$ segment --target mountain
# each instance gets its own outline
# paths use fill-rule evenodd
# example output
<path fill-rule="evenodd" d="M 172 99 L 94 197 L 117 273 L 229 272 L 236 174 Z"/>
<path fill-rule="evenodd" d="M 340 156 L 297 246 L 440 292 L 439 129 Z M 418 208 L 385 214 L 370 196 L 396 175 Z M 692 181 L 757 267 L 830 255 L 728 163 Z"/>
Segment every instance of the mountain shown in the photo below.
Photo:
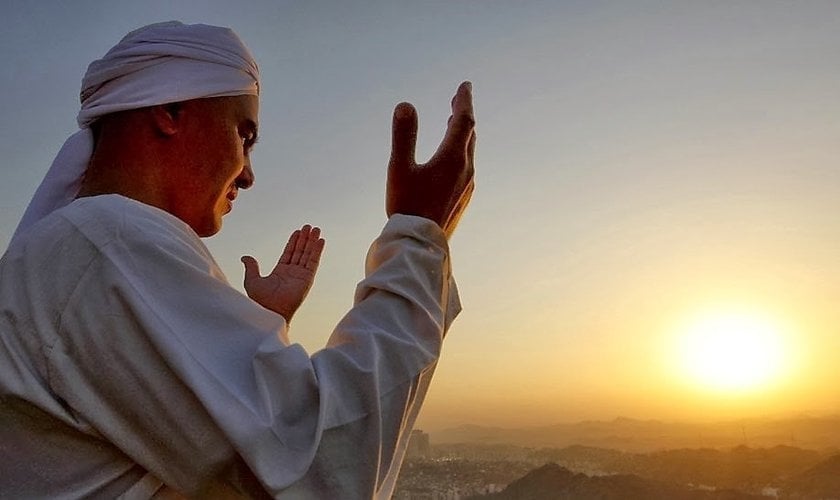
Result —
<path fill-rule="evenodd" d="M 561 448 L 543 448 L 531 451 L 527 456 L 529 462 L 537 464 L 556 463 L 577 472 L 583 472 L 590 475 L 600 475 L 606 472 L 616 472 L 607 468 L 617 463 L 621 465 L 628 454 L 621 451 L 577 445 Z"/>
<path fill-rule="evenodd" d="M 784 484 L 782 491 L 786 498 L 809 499 L 840 499 L 840 453 L 791 478 Z"/>
<path fill-rule="evenodd" d="M 840 416 L 826 417 L 801 417 L 782 419 L 748 419 L 709 423 L 686 423 L 620 418 L 610 421 L 588 421 L 576 423 L 524 428 L 507 428 L 467 425 L 430 433 L 433 444 L 450 443 L 510 444 L 519 446 L 563 448 L 572 445 L 578 445 L 636 452 L 647 452 L 665 449 L 690 448 L 730 448 L 741 445 L 753 447 L 770 447 L 783 444 L 795 447 L 822 450 L 828 448 L 840 448 Z"/>
<path fill-rule="evenodd" d="M 671 481 L 682 484 L 696 484 L 709 485 L 718 488 L 734 488 L 742 491 L 759 492 L 766 487 L 778 487 L 784 479 L 803 472 L 821 462 L 825 458 L 815 451 L 783 446 L 756 449 L 743 446 L 739 446 L 729 450 L 703 449 L 681 449 L 660 451 L 643 454 L 623 454 L 615 460 L 603 464 L 603 470 L 612 473 L 634 474 L 651 479 L 667 478 Z"/>
<path fill-rule="evenodd" d="M 523 477 L 511 483 L 502 492 L 471 498 L 485 500 L 607 500 L 756 500 L 762 497 L 740 493 L 732 490 L 722 491 L 695 490 L 663 482 L 645 479 L 634 475 L 590 476 L 574 473 L 552 462 L 530 472 Z"/>

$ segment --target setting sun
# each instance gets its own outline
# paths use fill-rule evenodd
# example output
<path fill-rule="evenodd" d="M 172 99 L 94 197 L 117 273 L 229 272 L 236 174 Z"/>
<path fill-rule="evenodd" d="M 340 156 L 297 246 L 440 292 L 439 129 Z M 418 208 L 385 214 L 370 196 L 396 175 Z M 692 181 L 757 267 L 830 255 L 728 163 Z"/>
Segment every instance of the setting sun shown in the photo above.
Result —
<path fill-rule="evenodd" d="M 678 362 L 687 377 L 706 388 L 721 391 L 744 391 L 764 386 L 779 378 L 785 365 L 785 348 L 780 327 L 770 319 L 757 314 L 741 312 L 712 312 L 696 317 L 679 332 Z"/>

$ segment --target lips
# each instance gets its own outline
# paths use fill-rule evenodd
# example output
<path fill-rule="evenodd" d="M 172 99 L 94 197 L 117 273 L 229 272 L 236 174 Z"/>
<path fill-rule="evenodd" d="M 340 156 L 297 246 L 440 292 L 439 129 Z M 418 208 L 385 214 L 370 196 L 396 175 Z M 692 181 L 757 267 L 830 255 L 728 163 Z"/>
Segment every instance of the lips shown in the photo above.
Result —
<path fill-rule="evenodd" d="M 232 211 L 233 203 L 236 198 L 238 193 L 235 191 L 231 191 L 227 193 L 225 201 L 224 214 L 228 213 Z"/>

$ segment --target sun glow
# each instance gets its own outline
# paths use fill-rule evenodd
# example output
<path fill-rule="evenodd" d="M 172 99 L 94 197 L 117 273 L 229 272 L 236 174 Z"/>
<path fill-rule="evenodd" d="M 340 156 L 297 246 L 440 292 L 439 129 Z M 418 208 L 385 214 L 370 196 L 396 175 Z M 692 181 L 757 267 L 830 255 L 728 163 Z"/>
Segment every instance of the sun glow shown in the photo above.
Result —
<path fill-rule="evenodd" d="M 786 363 L 786 351 L 783 334 L 778 323 L 758 314 L 742 312 L 717 312 L 701 314 L 680 330 L 677 357 L 681 369 L 691 381 L 708 389 L 724 392 L 742 392 L 767 386 L 780 378 Z"/>

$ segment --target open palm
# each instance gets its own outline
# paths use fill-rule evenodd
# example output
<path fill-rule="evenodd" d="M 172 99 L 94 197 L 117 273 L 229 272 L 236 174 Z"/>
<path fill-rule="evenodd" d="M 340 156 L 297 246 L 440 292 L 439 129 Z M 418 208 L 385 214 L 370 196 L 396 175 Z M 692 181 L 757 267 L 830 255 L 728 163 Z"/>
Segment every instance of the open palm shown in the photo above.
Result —
<path fill-rule="evenodd" d="M 320 236 L 320 229 L 305 224 L 301 229 L 294 231 L 290 237 L 279 260 L 268 276 L 261 276 L 257 261 L 252 256 L 243 256 L 242 261 L 245 266 L 244 288 L 249 297 L 263 306 L 281 315 L 289 322 L 304 300 L 314 281 L 325 242 Z"/>

